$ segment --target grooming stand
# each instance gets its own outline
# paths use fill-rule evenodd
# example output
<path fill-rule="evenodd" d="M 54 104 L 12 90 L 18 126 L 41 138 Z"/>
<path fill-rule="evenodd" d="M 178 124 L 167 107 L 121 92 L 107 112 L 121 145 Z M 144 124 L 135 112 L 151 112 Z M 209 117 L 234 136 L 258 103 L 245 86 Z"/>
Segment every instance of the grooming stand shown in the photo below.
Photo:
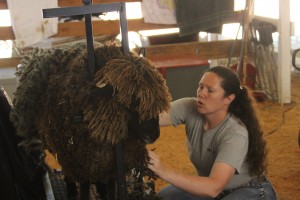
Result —
<path fill-rule="evenodd" d="M 65 16 L 84 15 L 85 21 L 86 36 L 86 40 L 88 55 L 89 79 L 92 81 L 94 78 L 94 73 L 95 69 L 93 37 L 92 24 L 92 14 L 97 13 L 118 11 L 120 19 L 120 29 L 122 37 L 122 46 L 124 54 L 128 54 L 129 52 L 128 33 L 126 13 L 125 2 L 115 3 L 111 3 L 95 5 L 92 4 L 92 0 L 82 0 L 83 6 L 43 9 L 43 17 L 45 18 L 60 17 Z M 115 161 L 117 173 L 118 200 L 127 200 L 127 195 L 126 182 L 124 164 L 124 150 L 123 143 L 121 142 L 115 145 L 115 153 L 116 161 Z M 80 183 L 80 200 L 89 200 L 89 183 Z"/>

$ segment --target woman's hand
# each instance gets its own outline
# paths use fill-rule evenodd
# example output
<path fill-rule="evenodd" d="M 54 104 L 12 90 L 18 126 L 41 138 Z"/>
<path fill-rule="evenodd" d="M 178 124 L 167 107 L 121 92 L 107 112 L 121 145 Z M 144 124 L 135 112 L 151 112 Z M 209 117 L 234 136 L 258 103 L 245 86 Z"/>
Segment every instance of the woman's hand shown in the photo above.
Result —
<path fill-rule="evenodd" d="M 165 171 L 166 170 L 164 166 L 159 157 L 154 151 L 148 150 L 148 154 L 150 159 L 148 163 L 148 168 L 154 172 L 154 173 L 160 177 L 161 177 L 162 173 L 163 175 Z"/>

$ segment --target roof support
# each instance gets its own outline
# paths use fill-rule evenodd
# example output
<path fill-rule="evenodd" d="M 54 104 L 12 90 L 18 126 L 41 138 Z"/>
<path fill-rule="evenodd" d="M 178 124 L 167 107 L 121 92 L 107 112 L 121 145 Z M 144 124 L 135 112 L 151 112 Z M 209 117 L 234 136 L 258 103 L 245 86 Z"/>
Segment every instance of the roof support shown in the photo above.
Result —
<path fill-rule="evenodd" d="M 278 26 L 279 34 L 279 48 L 278 53 L 279 51 L 278 60 L 278 101 L 282 104 L 291 103 L 291 39 L 290 41 L 291 36 L 290 29 L 291 31 L 290 20 L 290 0 L 279 0 L 279 22 Z"/>

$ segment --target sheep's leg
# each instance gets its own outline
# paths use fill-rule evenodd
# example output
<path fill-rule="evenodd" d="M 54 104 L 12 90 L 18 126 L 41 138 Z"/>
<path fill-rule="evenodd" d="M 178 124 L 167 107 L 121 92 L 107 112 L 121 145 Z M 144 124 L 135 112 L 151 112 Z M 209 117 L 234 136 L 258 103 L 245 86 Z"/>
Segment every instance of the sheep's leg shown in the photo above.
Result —
<path fill-rule="evenodd" d="M 69 200 L 74 200 L 78 198 L 77 196 L 78 194 L 76 183 L 76 182 L 71 181 L 68 177 L 65 177 L 64 180 L 66 184 L 67 195 Z"/>
<path fill-rule="evenodd" d="M 80 200 L 89 200 L 89 195 L 90 183 L 88 182 L 81 182 L 80 185 Z"/>
<path fill-rule="evenodd" d="M 106 183 L 98 182 L 96 184 L 97 191 L 100 195 L 101 199 L 106 200 L 115 200 L 116 197 L 115 192 L 116 192 L 115 189 L 115 183 L 112 179 L 110 180 Z"/>

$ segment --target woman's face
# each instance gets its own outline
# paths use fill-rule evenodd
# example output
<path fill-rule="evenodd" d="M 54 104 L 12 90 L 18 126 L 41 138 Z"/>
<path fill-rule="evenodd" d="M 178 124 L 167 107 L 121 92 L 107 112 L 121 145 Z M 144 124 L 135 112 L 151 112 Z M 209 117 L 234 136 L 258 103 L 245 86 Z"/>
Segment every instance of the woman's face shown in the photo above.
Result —
<path fill-rule="evenodd" d="M 233 96 L 224 97 L 225 90 L 221 87 L 221 78 L 216 74 L 212 72 L 206 72 L 201 79 L 199 83 L 199 86 L 197 90 L 197 94 L 198 104 L 197 103 L 198 112 L 205 115 L 213 114 L 217 114 L 219 112 L 224 112 L 224 110 L 227 114 L 228 107 L 230 103 L 233 99 L 231 97 Z"/>

